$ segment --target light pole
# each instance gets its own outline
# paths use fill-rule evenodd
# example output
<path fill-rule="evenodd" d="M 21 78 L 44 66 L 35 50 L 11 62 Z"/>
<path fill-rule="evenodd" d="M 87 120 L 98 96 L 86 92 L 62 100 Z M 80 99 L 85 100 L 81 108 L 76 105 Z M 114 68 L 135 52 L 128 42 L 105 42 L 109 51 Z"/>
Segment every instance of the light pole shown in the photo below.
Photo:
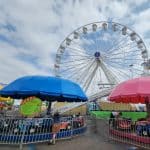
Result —
<path fill-rule="evenodd" d="M 129 65 L 130 69 L 129 69 L 131 73 L 131 80 L 133 77 L 133 69 L 132 71 L 133 64 L 131 64 Z"/>

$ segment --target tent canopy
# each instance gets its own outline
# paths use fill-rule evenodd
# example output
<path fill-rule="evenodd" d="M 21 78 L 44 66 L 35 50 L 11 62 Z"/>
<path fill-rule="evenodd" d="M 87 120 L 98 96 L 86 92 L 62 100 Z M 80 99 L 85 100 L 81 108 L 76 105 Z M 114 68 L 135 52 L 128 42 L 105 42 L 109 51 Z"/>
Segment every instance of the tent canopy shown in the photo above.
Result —
<path fill-rule="evenodd" d="M 121 83 L 117 86 L 114 89 L 111 93 L 108 98 L 111 101 L 117 102 L 130 103 L 145 103 L 145 100 L 146 96 L 149 100 L 150 95 L 150 77 L 139 77 L 141 78 L 137 78 L 126 81 Z"/>
<path fill-rule="evenodd" d="M 11 97 L 15 99 L 20 99 L 25 98 L 31 96 L 36 96 L 42 99 L 42 100 L 53 101 L 58 101 L 79 102 L 83 101 L 83 102 L 87 101 L 87 97 L 86 96 L 79 85 L 71 81 L 55 77 L 43 76 L 26 76 L 17 79 L 3 88 L 4 89 L 0 90 L 0 95 L 6 97 L 10 96 Z"/>

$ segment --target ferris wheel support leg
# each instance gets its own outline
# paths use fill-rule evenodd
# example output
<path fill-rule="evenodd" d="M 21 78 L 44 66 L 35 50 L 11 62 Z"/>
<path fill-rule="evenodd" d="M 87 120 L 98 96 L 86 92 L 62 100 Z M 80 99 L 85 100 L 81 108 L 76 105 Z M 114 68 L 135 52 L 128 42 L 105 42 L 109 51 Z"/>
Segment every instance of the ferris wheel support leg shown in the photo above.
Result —
<path fill-rule="evenodd" d="M 117 78 L 106 66 L 101 60 L 99 63 L 99 64 L 103 71 L 109 83 L 113 85 L 112 86 L 118 83 Z"/>
<path fill-rule="evenodd" d="M 92 73 L 89 77 L 89 81 L 88 78 L 85 83 L 85 87 L 84 85 L 85 88 L 85 91 L 87 91 L 93 79 L 93 77 L 95 74 L 97 70 L 98 66 L 97 64 L 96 66 Z"/>

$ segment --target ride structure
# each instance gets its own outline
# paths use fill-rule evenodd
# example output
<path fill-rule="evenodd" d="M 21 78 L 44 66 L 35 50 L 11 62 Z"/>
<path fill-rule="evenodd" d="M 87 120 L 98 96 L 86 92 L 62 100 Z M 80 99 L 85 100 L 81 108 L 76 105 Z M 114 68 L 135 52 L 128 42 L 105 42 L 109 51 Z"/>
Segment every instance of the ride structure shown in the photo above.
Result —
<path fill-rule="evenodd" d="M 81 85 L 81 86 L 87 94 L 89 96 L 98 93 L 105 88 L 111 88 L 122 81 L 132 78 L 141 76 L 145 76 L 149 74 L 150 64 L 148 57 L 148 52 L 146 47 L 143 41 L 139 35 L 134 31 L 128 27 L 124 25 L 114 22 L 110 22 L 102 21 L 100 22 L 96 22 L 85 25 L 78 28 L 68 35 L 60 45 L 57 51 L 54 68 L 55 72 L 55 76 L 60 77 L 66 78 L 76 82 Z"/>
<path fill-rule="evenodd" d="M 126 26 L 119 23 L 106 21 L 102 21 L 100 22 L 96 22 L 85 25 L 78 28 L 71 33 L 63 40 L 58 49 L 55 60 L 54 68 L 55 76 L 65 78 L 73 81 L 77 83 L 81 86 L 88 96 L 90 101 L 100 98 L 104 96 L 108 96 L 114 87 L 116 85 L 121 82 L 132 78 L 149 75 L 150 63 L 148 56 L 148 51 L 141 37 L 133 30 Z"/>

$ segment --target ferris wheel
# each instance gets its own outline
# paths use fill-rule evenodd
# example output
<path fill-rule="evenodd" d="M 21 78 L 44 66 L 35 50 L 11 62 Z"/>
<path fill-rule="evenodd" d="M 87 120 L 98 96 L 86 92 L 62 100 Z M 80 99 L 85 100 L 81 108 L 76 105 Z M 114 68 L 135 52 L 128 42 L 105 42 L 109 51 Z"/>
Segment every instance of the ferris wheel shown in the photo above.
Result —
<path fill-rule="evenodd" d="M 106 88 L 114 86 L 120 82 L 131 78 L 138 77 L 142 75 L 147 75 L 150 68 L 150 63 L 148 59 L 148 52 L 144 43 L 140 36 L 136 32 L 124 25 L 114 22 L 109 22 L 103 21 L 101 22 L 96 22 L 85 25 L 75 30 L 65 38 L 65 39 L 60 45 L 57 51 L 55 63 L 54 67 L 55 71 L 55 75 L 58 77 L 62 77 L 77 82 L 85 91 L 88 95 L 93 94 L 99 92 L 102 88 Z"/>

